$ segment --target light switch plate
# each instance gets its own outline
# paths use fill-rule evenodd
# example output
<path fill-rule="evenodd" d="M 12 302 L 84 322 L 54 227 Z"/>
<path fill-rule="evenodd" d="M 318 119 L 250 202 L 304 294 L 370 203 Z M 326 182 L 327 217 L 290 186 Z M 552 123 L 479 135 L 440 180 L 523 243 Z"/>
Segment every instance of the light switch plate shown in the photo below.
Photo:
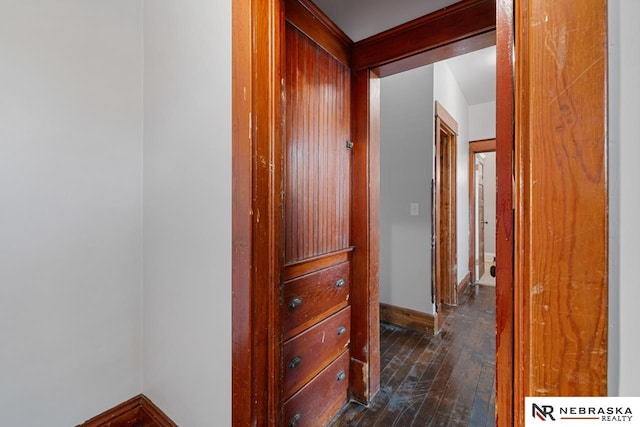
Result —
<path fill-rule="evenodd" d="M 410 215 L 413 216 L 419 216 L 419 203 L 411 203 L 410 206 Z"/>

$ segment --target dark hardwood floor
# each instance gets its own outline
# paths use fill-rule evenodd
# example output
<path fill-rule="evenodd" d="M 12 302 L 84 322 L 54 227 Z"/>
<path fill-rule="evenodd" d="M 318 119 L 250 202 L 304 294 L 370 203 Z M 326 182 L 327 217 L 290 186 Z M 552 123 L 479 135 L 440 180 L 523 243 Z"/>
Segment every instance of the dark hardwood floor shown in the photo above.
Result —
<path fill-rule="evenodd" d="M 381 389 L 368 408 L 351 402 L 328 426 L 334 427 L 353 426 L 365 427 L 454 426 L 495 426 L 495 287 L 478 286 L 467 289 L 459 306 L 443 308 L 444 320 L 441 332 L 436 336 L 408 330 L 388 324 L 381 324 Z"/>

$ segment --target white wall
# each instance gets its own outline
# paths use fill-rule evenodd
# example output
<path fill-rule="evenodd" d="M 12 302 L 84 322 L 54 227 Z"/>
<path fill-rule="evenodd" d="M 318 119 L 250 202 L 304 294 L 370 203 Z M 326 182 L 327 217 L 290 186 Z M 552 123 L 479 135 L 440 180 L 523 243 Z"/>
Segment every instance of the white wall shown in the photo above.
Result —
<path fill-rule="evenodd" d="M 484 171 L 485 181 L 485 220 L 489 222 L 485 227 L 485 252 L 487 252 L 495 254 L 496 212 L 496 171 L 495 154 L 488 153 L 486 158 Z M 472 141 L 496 138 L 496 105 L 495 101 L 469 106 L 469 140 Z"/>
<path fill-rule="evenodd" d="M 2 0 L 0 7 L 0 426 L 73 426 L 141 392 L 141 239 L 142 39 L 142 10 L 140 1 L 37 0 Z"/>
<path fill-rule="evenodd" d="M 484 168 L 484 211 L 486 223 L 484 229 L 484 245 L 485 253 L 496 254 L 496 155 L 494 151 L 489 153 L 485 153 Z M 493 259 L 485 259 L 486 262 L 491 262 Z"/>
<path fill-rule="evenodd" d="M 496 134 L 496 103 L 493 101 L 469 106 L 469 140 L 471 141 L 489 139 L 495 138 Z"/>
<path fill-rule="evenodd" d="M 416 310 L 427 313 L 434 313 L 431 298 L 431 205 L 430 199 L 432 172 L 434 113 L 433 108 L 433 66 L 428 66 L 381 79 L 381 157 L 380 220 L 380 302 Z M 410 216 L 410 203 L 419 203 L 419 216 Z"/>
<path fill-rule="evenodd" d="M 457 121 L 459 128 L 459 134 L 457 140 L 457 186 L 456 190 L 457 202 L 457 279 L 459 284 L 469 271 L 469 179 L 468 175 L 469 165 L 468 155 L 469 129 L 469 109 L 467 102 L 446 62 L 439 62 L 434 65 L 434 99 L 440 103 L 453 117 Z"/>
<path fill-rule="evenodd" d="M 144 99 L 144 356 L 143 391 L 179 425 L 191 427 L 231 426 L 231 94 L 231 3 L 194 0 L 168 2 L 144 1 L 145 94 Z"/>
<path fill-rule="evenodd" d="M 618 394 L 625 396 L 640 396 L 640 370 L 636 367 L 640 356 L 640 343 L 638 339 L 637 326 L 640 319 L 636 305 L 640 298 L 640 289 L 637 285 L 637 263 L 640 258 L 640 227 L 637 220 L 637 213 L 640 209 L 640 193 L 638 186 L 640 171 L 637 165 L 640 158 L 640 146 L 637 141 L 640 130 L 638 119 L 640 115 L 640 84 L 637 77 L 640 72 L 640 59 L 637 54 L 640 47 L 640 30 L 635 21 L 640 13 L 640 2 L 612 0 L 609 5 L 612 24 L 610 28 L 610 151 L 611 212 L 610 221 L 612 273 L 610 315 L 611 331 L 610 352 L 610 394 L 616 394 L 615 385 L 619 384 Z M 615 351 L 615 344 L 619 344 L 619 352 Z"/>

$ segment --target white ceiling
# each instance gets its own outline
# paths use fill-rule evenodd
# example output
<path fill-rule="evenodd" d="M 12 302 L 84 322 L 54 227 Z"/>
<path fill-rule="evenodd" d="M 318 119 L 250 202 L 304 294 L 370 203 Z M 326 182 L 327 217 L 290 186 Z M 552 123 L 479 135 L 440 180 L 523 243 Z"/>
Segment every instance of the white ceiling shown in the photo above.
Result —
<path fill-rule="evenodd" d="M 314 0 L 315 4 L 321 9 L 355 42 L 455 3 L 459 0 Z M 446 61 L 469 105 L 474 105 L 487 102 L 495 101 L 495 47 L 491 47 L 450 59 Z"/>
<path fill-rule="evenodd" d="M 314 3 L 321 9 L 354 41 L 359 41 L 370 36 L 386 30 L 455 3 L 460 0 L 315 0 Z"/>

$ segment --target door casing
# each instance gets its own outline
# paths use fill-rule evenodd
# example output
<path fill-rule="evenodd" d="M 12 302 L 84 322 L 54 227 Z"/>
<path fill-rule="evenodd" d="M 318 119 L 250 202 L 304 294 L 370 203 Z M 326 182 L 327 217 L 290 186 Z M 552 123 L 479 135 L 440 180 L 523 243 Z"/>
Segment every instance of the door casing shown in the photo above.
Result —
<path fill-rule="evenodd" d="M 497 169 L 497 317 L 496 358 L 497 426 L 523 425 L 525 395 L 540 393 L 546 385 L 560 394 L 606 394 L 607 198 L 606 160 L 606 0 L 540 0 L 467 0 L 432 16 L 431 24 L 391 36 L 379 35 L 354 46 L 355 93 L 365 96 L 367 103 L 355 102 L 355 131 L 370 142 L 377 141 L 376 129 L 368 123 L 377 116 L 377 78 L 495 44 L 497 55 L 496 147 Z M 279 385 L 278 289 L 280 265 L 281 159 L 282 140 L 281 83 L 283 2 L 267 0 L 232 0 L 233 13 L 233 201 L 233 363 L 233 425 L 278 425 Z M 362 260 L 361 278 L 375 284 L 377 275 L 374 195 L 362 196 L 367 230 L 361 237 L 369 256 Z M 559 216 L 545 203 L 531 204 L 536 186 L 560 182 L 568 176 L 575 185 L 555 187 L 564 189 L 560 205 L 568 210 Z M 362 153 L 358 180 L 361 190 L 377 182 L 375 142 Z M 562 349 L 577 342 L 571 334 L 547 334 L 545 328 L 565 328 L 599 338 L 584 343 L 565 370 L 556 368 L 567 359 Z M 376 319 L 377 289 L 368 285 L 363 304 L 370 322 Z M 585 310 L 563 311 L 563 300 L 591 308 L 592 316 L 584 316 Z M 555 292 L 563 297 L 542 312 L 535 311 Z M 549 278 L 543 293 L 534 295 L 538 276 Z M 583 280 L 582 272 L 590 270 L 589 288 L 570 286 Z M 450 12 L 468 13 L 472 19 L 462 22 Z M 485 15 L 492 15 L 493 24 L 481 28 Z M 370 397 L 376 389 L 375 379 L 368 378 Z M 555 232 L 552 240 L 541 240 L 547 229 Z M 557 260 L 548 257 L 556 253 L 571 255 Z M 553 384 L 544 382 L 551 375 L 560 375 Z M 589 357 L 592 363 L 579 363 L 578 357 Z M 552 105 L 545 97 L 556 92 Z M 363 339 L 371 339 L 371 324 Z M 514 250 L 514 223 L 518 232 Z M 369 376 L 377 368 L 367 365 Z"/>
<path fill-rule="evenodd" d="M 481 258 L 482 264 L 483 253 L 476 254 L 475 235 L 476 237 L 476 212 L 475 208 L 476 194 L 476 182 L 475 159 L 476 154 L 496 151 L 496 139 L 488 139 L 487 140 L 469 141 L 469 222 L 470 229 L 469 236 L 469 268 L 471 272 L 472 283 L 477 282 L 483 274 L 481 265 L 479 276 L 475 278 L 475 262 L 476 258 Z"/>

